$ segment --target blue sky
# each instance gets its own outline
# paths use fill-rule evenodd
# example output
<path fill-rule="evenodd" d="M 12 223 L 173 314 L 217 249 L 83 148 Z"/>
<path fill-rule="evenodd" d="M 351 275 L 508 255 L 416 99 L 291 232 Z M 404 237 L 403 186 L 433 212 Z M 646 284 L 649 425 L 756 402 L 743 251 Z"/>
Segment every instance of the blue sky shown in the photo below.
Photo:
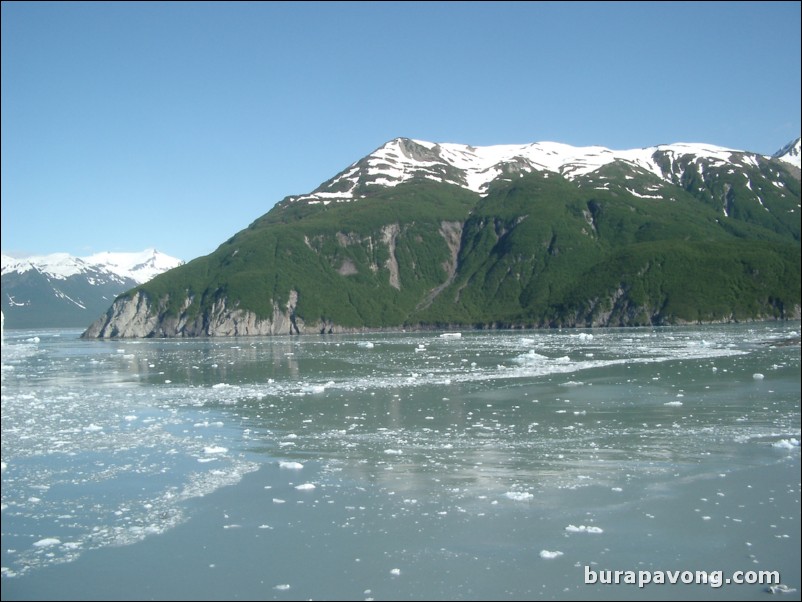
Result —
<path fill-rule="evenodd" d="M 540 3 L 513 2 L 377 3 L 2 2 L 2 251 L 7 254 L 90 253 L 105 251 L 137 251 L 151 247 L 186 260 L 206 254 L 267 211 L 286 195 L 306 193 L 395 136 L 482 145 L 551 141 L 625 149 L 675 142 L 705 142 L 769 155 L 801 134 L 800 2 Z"/>

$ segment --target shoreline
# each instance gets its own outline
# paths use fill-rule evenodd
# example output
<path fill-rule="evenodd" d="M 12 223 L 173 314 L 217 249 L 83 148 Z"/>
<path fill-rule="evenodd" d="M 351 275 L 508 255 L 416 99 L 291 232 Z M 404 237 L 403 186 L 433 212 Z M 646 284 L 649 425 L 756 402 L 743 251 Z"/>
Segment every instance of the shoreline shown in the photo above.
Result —
<path fill-rule="evenodd" d="M 214 334 L 188 335 L 180 334 L 155 336 L 85 337 L 86 329 L 78 337 L 82 340 L 102 340 L 111 341 L 156 339 L 157 340 L 188 339 L 231 339 L 241 337 L 251 338 L 256 337 L 287 338 L 338 335 L 372 335 L 409 333 L 444 333 L 460 331 L 471 332 L 546 332 L 598 330 L 611 330 L 681 328 L 699 328 L 719 326 L 735 326 L 747 324 L 764 325 L 772 324 L 785 325 L 802 321 L 800 317 L 792 318 L 775 318 L 694 322 L 681 322 L 670 324 L 624 325 L 534 325 L 530 323 L 509 323 L 493 322 L 481 324 L 466 324 L 458 323 L 429 325 L 425 324 L 379 327 L 345 327 L 337 326 L 328 329 L 278 333 L 264 332 L 229 334 Z M 801 339 L 797 336 L 791 338 L 787 344 L 799 344 Z M 767 340 L 767 344 L 774 343 Z"/>

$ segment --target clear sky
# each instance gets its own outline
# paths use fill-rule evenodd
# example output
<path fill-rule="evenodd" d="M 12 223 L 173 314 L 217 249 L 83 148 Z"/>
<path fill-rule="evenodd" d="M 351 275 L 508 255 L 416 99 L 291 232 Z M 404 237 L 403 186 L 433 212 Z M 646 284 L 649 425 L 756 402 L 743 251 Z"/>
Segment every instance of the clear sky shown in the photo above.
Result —
<path fill-rule="evenodd" d="M 555 141 L 579 146 L 599 145 L 618 150 L 676 142 L 703 142 L 770 155 L 801 134 L 800 2 L 540 3 L 514 2 L 376 3 L 2 2 L 2 251 L 7 254 L 91 253 L 103 251 L 138 251 L 151 247 L 185 260 L 209 253 L 288 195 L 306 193 L 390 139 L 401 136 L 433 141 L 484 145 Z"/>

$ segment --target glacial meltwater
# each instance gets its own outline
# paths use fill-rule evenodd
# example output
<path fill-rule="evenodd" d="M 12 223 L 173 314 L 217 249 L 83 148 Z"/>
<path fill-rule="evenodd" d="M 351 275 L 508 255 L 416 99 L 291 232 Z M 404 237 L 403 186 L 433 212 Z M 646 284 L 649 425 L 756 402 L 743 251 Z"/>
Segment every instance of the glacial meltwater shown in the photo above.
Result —
<path fill-rule="evenodd" d="M 696 327 L 604 330 L 428 332 L 259 338 L 84 341 L 76 330 L 6 331 L 2 352 L 2 599 L 394 599 L 768 599 L 800 599 L 800 323 L 796 322 Z M 705 584 L 702 573 L 722 578 Z"/>

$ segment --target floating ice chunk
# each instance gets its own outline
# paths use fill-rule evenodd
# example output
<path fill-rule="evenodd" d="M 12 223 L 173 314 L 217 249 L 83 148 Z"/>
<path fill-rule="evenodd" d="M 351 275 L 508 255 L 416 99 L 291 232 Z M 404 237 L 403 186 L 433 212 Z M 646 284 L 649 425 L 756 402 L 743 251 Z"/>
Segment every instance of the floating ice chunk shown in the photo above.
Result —
<path fill-rule="evenodd" d="M 761 373 L 754 373 L 753 375 L 753 379 L 756 380 L 762 380 L 765 378 L 763 374 Z"/>
<path fill-rule="evenodd" d="M 126 415 L 124 418 L 124 420 L 129 422 L 137 420 L 139 418 L 135 415 Z"/>
<path fill-rule="evenodd" d="M 463 335 L 459 332 L 447 332 L 449 333 L 444 333 L 440 335 L 440 338 L 459 338 Z"/>
<path fill-rule="evenodd" d="M 766 591 L 772 594 L 786 594 L 796 592 L 796 588 L 792 588 L 784 584 L 779 584 L 777 585 L 769 586 Z"/>
<path fill-rule="evenodd" d="M 285 500 L 277 498 L 273 498 L 272 501 L 276 504 L 281 504 L 285 503 Z"/>
<path fill-rule="evenodd" d="M 56 538 L 44 538 L 33 543 L 33 547 L 49 547 L 55 545 L 60 545 L 61 541 Z"/>
<path fill-rule="evenodd" d="M 207 446 L 203 450 L 205 454 L 211 455 L 225 453 L 229 450 L 227 448 L 219 446 Z"/>
<path fill-rule="evenodd" d="M 772 443 L 772 447 L 780 449 L 792 449 L 800 447 L 800 441 L 794 437 L 790 439 L 782 439 L 776 442 Z"/>
<path fill-rule="evenodd" d="M 548 357 L 540 354 L 532 350 L 531 350 L 526 353 L 519 356 L 513 360 L 520 364 L 537 363 L 550 359 Z"/>
<path fill-rule="evenodd" d="M 395 568 L 391 569 L 390 573 L 395 576 L 399 576 L 401 573 L 400 569 L 398 568 Z"/>
<path fill-rule="evenodd" d="M 683 405 L 683 402 L 679 401 L 670 401 L 672 402 L 667 402 L 662 405 L 669 406 L 676 406 L 678 407 Z"/>
<path fill-rule="evenodd" d="M 292 585 L 288 584 L 281 584 L 274 586 L 273 590 L 274 589 L 280 591 L 286 591 L 290 589 Z"/>
<path fill-rule="evenodd" d="M 514 501 L 528 501 L 534 498 L 533 494 L 526 492 L 509 491 L 505 493 L 506 497 Z"/>
<path fill-rule="evenodd" d="M 404 454 L 402 450 L 392 449 L 388 449 L 384 450 L 384 453 L 388 455 L 400 455 Z"/>
<path fill-rule="evenodd" d="M 290 461 L 279 461 L 279 467 L 283 469 L 298 470 L 303 469 L 304 465 L 298 462 Z"/>
<path fill-rule="evenodd" d="M 314 484 L 310 483 L 305 483 L 295 486 L 296 491 L 297 490 L 306 491 L 310 490 L 314 490 L 316 487 Z"/>
<path fill-rule="evenodd" d="M 92 423 L 91 424 L 85 427 L 84 426 L 84 431 L 89 432 L 98 432 L 103 430 L 103 427 Z"/>
<path fill-rule="evenodd" d="M 564 529 L 569 532 L 580 533 L 586 533 L 599 534 L 603 533 L 603 529 L 593 526 L 587 526 L 583 525 L 577 526 L 570 524 Z"/>
<path fill-rule="evenodd" d="M 541 550 L 539 554 L 541 558 L 546 559 L 554 559 L 559 557 L 563 555 L 563 552 L 559 551 L 550 551 L 543 549 L 545 550 Z"/>
<path fill-rule="evenodd" d="M 326 388 L 334 384 L 333 380 L 328 382 L 329 383 L 323 384 L 310 385 L 306 385 L 301 389 L 305 393 L 319 394 L 325 392 Z"/>
<path fill-rule="evenodd" d="M 360 347 L 371 349 L 375 346 L 373 342 L 361 342 L 357 344 Z"/>

